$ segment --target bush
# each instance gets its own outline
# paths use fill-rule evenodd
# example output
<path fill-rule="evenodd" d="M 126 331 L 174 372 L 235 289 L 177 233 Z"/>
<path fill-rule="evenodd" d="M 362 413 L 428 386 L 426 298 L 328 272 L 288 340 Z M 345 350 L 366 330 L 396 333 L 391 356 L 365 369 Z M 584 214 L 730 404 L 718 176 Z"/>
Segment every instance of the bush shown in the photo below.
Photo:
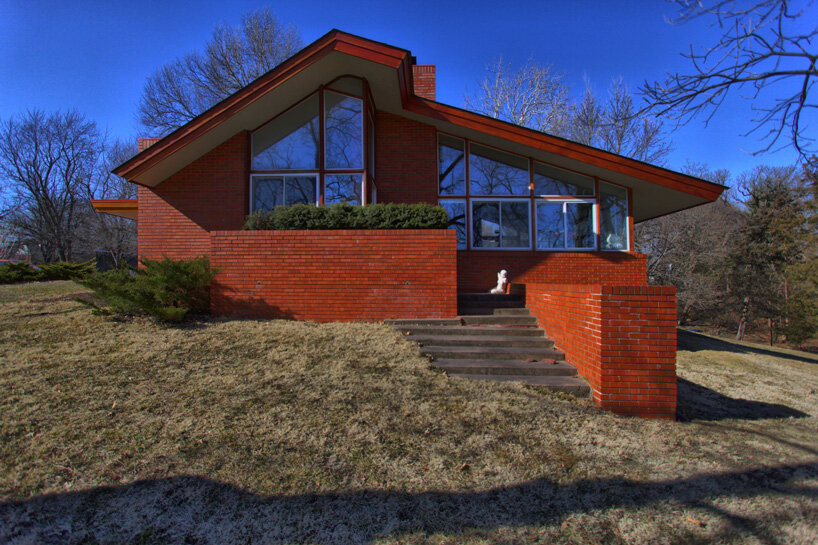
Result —
<path fill-rule="evenodd" d="M 442 207 L 430 204 L 376 204 L 361 207 L 343 203 L 329 206 L 300 205 L 280 206 L 269 212 L 254 212 L 248 216 L 243 228 L 247 230 L 328 230 L 351 229 L 444 229 L 448 227 L 449 221 L 447 213 Z"/>
<path fill-rule="evenodd" d="M 94 291 L 97 298 L 105 302 L 112 312 L 121 315 L 131 315 L 146 314 L 163 321 L 179 322 L 192 313 L 203 313 L 209 311 L 210 301 L 209 288 L 215 274 L 207 257 L 203 256 L 198 258 L 175 261 L 169 258 L 159 261 L 142 258 L 141 262 L 144 268 L 136 270 L 130 268 L 113 270 L 105 273 L 98 273 L 79 282 Z"/>
<path fill-rule="evenodd" d="M 94 260 L 81 263 L 59 262 L 42 264 L 36 267 L 26 263 L 11 263 L 0 265 L 0 284 L 41 281 L 66 280 L 80 280 L 95 273 Z"/>

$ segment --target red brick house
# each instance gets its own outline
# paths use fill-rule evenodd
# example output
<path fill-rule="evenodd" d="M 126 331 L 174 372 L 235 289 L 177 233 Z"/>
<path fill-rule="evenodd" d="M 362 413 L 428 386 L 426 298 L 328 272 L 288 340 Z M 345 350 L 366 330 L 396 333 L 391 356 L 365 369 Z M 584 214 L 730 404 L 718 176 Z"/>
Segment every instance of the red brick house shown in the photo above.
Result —
<path fill-rule="evenodd" d="M 417 64 L 409 51 L 333 30 L 260 78 L 164 138 L 140 140 L 139 153 L 113 171 L 139 186 L 137 201 L 96 201 L 97 210 L 137 218 L 139 256 L 182 258 L 208 254 L 219 272 L 213 291 L 214 313 L 277 316 L 317 320 L 380 320 L 390 318 L 451 318 L 457 315 L 457 293 L 489 290 L 499 269 L 508 269 L 511 283 L 525 286 L 526 302 L 549 333 L 597 389 L 604 391 L 609 367 L 626 358 L 630 346 L 654 337 L 675 355 L 674 298 L 672 288 L 647 287 L 645 256 L 634 252 L 634 223 L 713 201 L 724 191 L 720 185 L 435 102 L 435 66 Z M 337 202 L 364 205 L 375 202 L 440 203 L 457 222 L 452 230 L 240 232 L 247 213 L 284 204 Z M 658 367 L 667 362 L 653 351 L 647 364 Z"/>

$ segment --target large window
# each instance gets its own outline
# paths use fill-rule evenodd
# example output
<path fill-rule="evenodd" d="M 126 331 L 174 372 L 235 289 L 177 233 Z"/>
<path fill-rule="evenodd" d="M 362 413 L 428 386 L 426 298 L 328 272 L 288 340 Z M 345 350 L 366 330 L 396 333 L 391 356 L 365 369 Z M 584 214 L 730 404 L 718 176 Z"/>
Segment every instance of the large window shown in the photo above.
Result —
<path fill-rule="evenodd" d="M 457 230 L 458 249 L 530 249 L 552 251 L 628 250 L 628 189 L 610 183 L 598 181 L 592 177 L 449 135 L 438 134 L 439 204 L 445 208 L 450 218 L 450 228 Z"/>
<path fill-rule="evenodd" d="M 373 202 L 376 189 L 374 174 L 374 131 L 373 112 L 365 82 L 359 78 L 344 77 L 336 80 L 276 117 L 253 133 L 252 138 L 251 210 L 270 210 L 276 206 L 300 203 L 329 204 L 343 202 L 360 205 L 366 202 Z"/>

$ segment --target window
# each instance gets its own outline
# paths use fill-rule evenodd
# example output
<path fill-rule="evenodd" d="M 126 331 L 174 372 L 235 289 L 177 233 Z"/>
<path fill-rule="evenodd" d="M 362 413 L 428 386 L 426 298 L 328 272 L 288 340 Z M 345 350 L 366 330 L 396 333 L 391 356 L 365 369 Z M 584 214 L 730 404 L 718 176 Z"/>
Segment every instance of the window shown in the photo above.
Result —
<path fill-rule="evenodd" d="M 317 175 L 309 175 L 267 176 L 255 175 L 251 177 L 251 194 L 252 198 L 251 211 L 270 211 L 279 205 L 304 204 L 317 204 Z"/>
<path fill-rule="evenodd" d="M 472 143 L 469 147 L 469 188 L 471 195 L 489 196 L 506 195 L 529 195 L 528 159 Z"/>
<path fill-rule="evenodd" d="M 629 249 L 628 232 L 628 194 L 626 188 L 603 182 L 599 182 L 600 192 L 599 202 L 600 214 L 600 245 L 602 250 L 625 250 Z"/>
<path fill-rule="evenodd" d="M 457 249 L 530 249 L 548 251 L 590 251 L 595 250 L 616 251 L 629 249 L 628 230 L 629 221 L 628 189 L 605 182 L 599 182 L 593 177 L 472 142 L 467 139 L 444 134 L 438 134 L 438 164 L 439 204 L 446 209 L 450 222 L 449 228 L 457 231 Z"/>
<path fill-rule="evenodd" d="M 500 201 L 480 200 L 473 199 L 471 203 L 472 209 L 472 247 L 477 248 L 509 248 L 526 249 L 530 248 L 530 201 L 518 200 L 504 200 Z"/>
<path fill-rule="evenodd" d="M 467 249 L 466 212 L 466 200 L 442 200 L 438 202 L 447 212 L 450 222 L 449 229 L 455 229 L 457 232 L 457 249 Z"/>
<path fill-rule="evenodd" d="M 595 224 L 593 211 L 594 205 L 592 201 L 552 201 L 540 200 L 536 203 L 537 249 L 596 249 L 596 239 L 594 229 Z"/>
<path fill-rule="evenodd" d="M 533 178 L 535 195 L 562 196 L 590 196 L 594 195 L 594 182 L 593 178 L 547 165 L 538 162 L 534 162 L 534 173 Z"/>
<path fill-rule="evenodd" d="M 311 170 L 319 168 L 319 118 L 318 95 L 315 94 L 283 114 L 273 122 L 266 125 L 254 133 L 252 143 L 253 153 L 252 170 Z"/>
<path fill-rule="evenodd" d="M 326 142 L 325 165 L 326 169 L 363 169 L 363 103 L 361 99 L 340 94 L 335 92 L 328 91 L 324 93 L 325 107 L 325 138 Z"/>
<path fill-rule="evenodd" d="M 466 191 L 465 172 L 465 141 L 456 138 L 440 134 L 438 141 L 439 191 L 440 195 L 465 195 Z"/>
<path fill-rule="evenodd" d="M 345 174 L 341 175 L 327 175 L 325 178 L 325 203 L 328 205 L 339 203 L 347 203 L 355 205 L 361 205 L 361 190 L 362 186 L 361 181 L 361 175 L 357 174 Z"/>
<path fill-rule="evenodd" d="M 329 83 L 328 87 L 316 92 L 271 120 L 253 133 L 251 146 L 252 150 L 251 197 L 250 210 L 270 210 L 276 206 L 300 203 L 329 204 L 344 202 L 359 205 L 364 204 L 366 187 L 370 188 L 365 200 L 372 203 L 375 191 L 374 176 L 374 130 L 373 111 L 365 80 L 347 75 Z"/>

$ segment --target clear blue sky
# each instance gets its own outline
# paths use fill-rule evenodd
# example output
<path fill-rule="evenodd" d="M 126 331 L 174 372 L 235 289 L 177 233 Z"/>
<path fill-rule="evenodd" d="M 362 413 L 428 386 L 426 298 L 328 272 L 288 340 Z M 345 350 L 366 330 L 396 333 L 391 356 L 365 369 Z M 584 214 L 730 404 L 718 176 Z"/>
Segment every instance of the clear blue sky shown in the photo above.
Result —
<path fill-rule="evenodd" d="M 281 21 L 299 26 L 305 44 L 335 28 L 411 50 L 421 64 L 437 64 L 438 101 L 462 107 L 464 92 L 482 77 L 486 63 L 499 54 L 518 65 L 530 57 L 563 73 L 576 96 L 583 92 L 583 76 L 587 76 L 602 96 L 612 78 L 621 76 L 633 91 L 644 79 L 661 79 L 666 71 L 688 70 L 688 63 L 679 55 L 691 45 L 701 47 L 713 40 L 713 33 L 703 22 L 675 27 L 664 21 L 675 14 L 675 5 L 657 0 L 606 1 L 566 0 L 521 2 L 483 1 L 457 2 L 319 1 L 302 0 L 269 5 Z M 238 24 L 242 14 L 265 5 L 249 1 L 211 2 L 90 0 L 82 1 L 0 0 L 0 118 L 4 119 L 34 107 L 48 110 L 76 108 L 117 138 L 136 138 L 136 109 L 145 79 L 165 62 L 203 47 L 217 23 Z M 706 127 L 698 120 L 671 134 L 675 149 L 667 166 L 678 170 L 689 159 L 737 174 L 759 164 L 793 164 L 796 155 L 790 149 L 756 158 L 749 154 L 760 147 L 756 138 L 739 136 L 750 128 L 748 102 L 735 94 Z"/>

